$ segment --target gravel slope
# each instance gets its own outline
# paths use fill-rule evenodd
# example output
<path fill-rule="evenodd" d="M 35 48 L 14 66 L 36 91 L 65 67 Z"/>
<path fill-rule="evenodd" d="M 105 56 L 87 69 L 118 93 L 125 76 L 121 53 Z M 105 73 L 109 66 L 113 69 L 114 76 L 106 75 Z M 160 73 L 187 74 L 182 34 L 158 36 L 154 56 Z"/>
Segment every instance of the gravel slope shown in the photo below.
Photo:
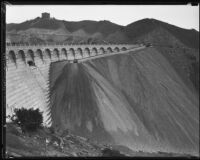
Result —
<path fill-rule="evenodd" d="M 51 109 L 52 122 L 54 126 L 63 129 L 68 128 L 78 135 L 82 135 L 98 141 L 104 141 L 123 145 L 135 150 L 140 150 L 148 152 L 155 152 L 160 151 L 167 152 L 184 153 L 198 155 L 199 147 L 199 105 L 198 96 L 189 89 L 187 87 L 167 60 L 154 48 L 148 48 L 135 54 L 131 53 L 124 55 L 117 55 L 93 60 L 77 64 L 72 64 L 60 65 L 60 63 L 52 63 L 50 73 L 50 83 Z"/>

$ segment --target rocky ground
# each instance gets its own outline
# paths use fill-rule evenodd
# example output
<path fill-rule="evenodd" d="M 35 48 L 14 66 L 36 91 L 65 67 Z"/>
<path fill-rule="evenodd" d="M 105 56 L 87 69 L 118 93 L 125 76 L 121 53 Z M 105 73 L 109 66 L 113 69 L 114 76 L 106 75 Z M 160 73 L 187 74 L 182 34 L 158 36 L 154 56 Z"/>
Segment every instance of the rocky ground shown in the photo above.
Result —
<path fill-rule="evenodd" d="M 101 156 L 101 149 L 105 147 L 104 146 L 98 145 L 98 146 L 90 142 L 85 138 L 73 135 L 69 133 L 66 135 L 62 137 L 59 136 L 55 134 L 52 134 L 48 128 L 41 129 L 34 133 L 22 133 L 20 128 L 13 124 L 7 124 L 6 137 L 6 155 L 9 156 L 21 157 L 22 156 L 56 156 L 54 157 L 61 156 L 67 156 L 71 157 L 84 156 Z M 62 138 L 63 142 L 64 142 L 63 146 L 63 150 L 60 144 L 60 138 Z"/>
<path fill-rule="evenodd" d="M 106 144 L 102 144 L 95 142 L 83 137 L 78 136 L 68 133 L 61 136 L 51 133 L 50 129 L 46 128 L 39 129 L 36 133 L 23 133 L 19 127 L 9 122 L 6 126 L 6 158 L 17 157 L 41 157 L 45 156 L 50 157 L 99 157 L 115 156 L 144 157 L 156 157 L 187 156 L 189 155 L 183 155 L 168 153 L 161 152 L 157 153 L 145 153 L 141 151 L 135 152 L 123 146 L 113 146 Z M 63 149 L 59 142 L 60 137 L 63 141 Z"/>

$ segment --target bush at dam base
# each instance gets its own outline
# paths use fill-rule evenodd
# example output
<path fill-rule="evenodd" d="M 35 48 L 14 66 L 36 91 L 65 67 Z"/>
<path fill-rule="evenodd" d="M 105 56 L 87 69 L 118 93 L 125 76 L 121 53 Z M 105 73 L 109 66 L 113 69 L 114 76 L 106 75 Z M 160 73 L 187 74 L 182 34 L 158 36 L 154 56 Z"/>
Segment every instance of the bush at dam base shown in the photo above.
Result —
<path fill-rule="evenodd" d="M 39 109 L 34 110 L 34 109 L 30 108 L 32 109 L 19 108 L 21 109 L 15 109 L 14 111 L 14 115 L 15 119 L 13 119 L 13 122 L 17 124 L 21 127 L 22 131 L 23 132 L 30 131 L 32 131 L 30 132 L 35 131 L 42 126 L 43 119 L 42 114 L 39 110 Z"/>

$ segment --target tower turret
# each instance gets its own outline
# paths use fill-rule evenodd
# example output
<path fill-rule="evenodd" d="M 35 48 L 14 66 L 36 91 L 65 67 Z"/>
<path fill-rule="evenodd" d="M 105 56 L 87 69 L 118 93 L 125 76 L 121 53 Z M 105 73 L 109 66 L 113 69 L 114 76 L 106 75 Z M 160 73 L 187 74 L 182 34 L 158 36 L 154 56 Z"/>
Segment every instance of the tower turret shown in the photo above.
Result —
<path fill-rule="evenodd" d="M 50 13 L 45 12 L 43 13 L 42 14 L 42 18 L 45 19 L 50 19 Z"/>

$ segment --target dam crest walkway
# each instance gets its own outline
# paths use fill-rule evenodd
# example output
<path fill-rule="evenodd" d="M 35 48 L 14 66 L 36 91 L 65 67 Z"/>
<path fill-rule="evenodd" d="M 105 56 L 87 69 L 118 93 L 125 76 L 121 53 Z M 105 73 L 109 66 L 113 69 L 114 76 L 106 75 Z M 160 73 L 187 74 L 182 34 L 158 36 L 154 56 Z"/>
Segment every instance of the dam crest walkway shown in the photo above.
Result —
<path fill-rule="evenodd" d="M 39 60 L 43 63 L 53 62 L 64 61 L 68 60 L 68 61 L 72 62 L 75 60 L 78 62 L 82 62 L 87 60 L 114 55 L 117 54 L 128 53 L 126 52 L 142 49 L 146 47 L 145 45 L 141 44 L 87 44 L 79 44 L 75 45 L 63 44 L 44 44 L 32 45 L 23 44 L 19 45 L 6 45 L 6 67 L 8 63 L 13 63 L 17 66 L 18 62 L 27 64 L 28 60 L 37 63 Z"/>

